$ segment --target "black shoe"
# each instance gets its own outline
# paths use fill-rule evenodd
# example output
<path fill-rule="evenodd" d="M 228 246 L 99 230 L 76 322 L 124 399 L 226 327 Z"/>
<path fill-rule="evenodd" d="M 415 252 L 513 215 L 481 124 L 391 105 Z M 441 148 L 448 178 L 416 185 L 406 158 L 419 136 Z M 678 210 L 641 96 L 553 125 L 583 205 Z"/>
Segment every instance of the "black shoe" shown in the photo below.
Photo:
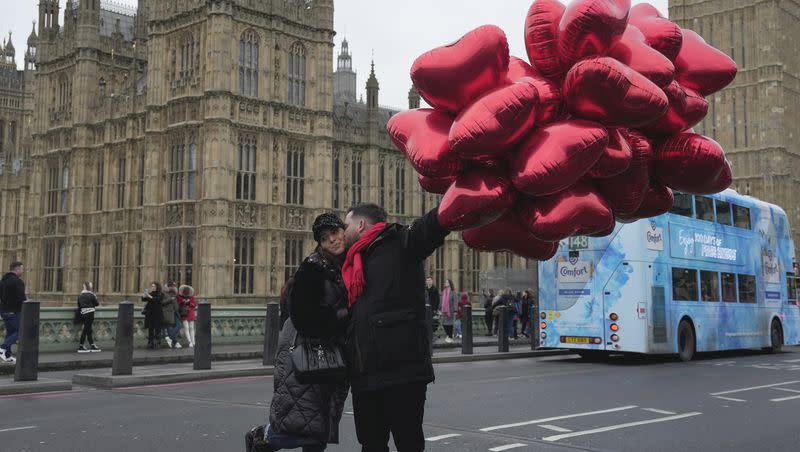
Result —
<path fill-rule="evenodd" d="M 281 449 L 272 446 L 264 440 L 265 435 L 264 426 L 259 425 L 253 428 L 245 434 L 246 452 L 274 452 Z"/>

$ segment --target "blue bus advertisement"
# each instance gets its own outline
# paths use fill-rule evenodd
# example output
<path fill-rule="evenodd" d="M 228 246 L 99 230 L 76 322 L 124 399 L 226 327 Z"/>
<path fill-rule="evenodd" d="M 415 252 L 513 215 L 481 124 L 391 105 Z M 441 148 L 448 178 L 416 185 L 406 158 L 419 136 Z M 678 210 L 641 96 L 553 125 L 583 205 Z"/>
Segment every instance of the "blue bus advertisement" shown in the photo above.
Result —
<path fill-rule="evenodd" d="M 683 360 L 691 360 L 696 352 L 757 348 L 778 352 L 783 345 L 794 345 L 800 343 L 800 318 L 794 247 L 786 214 L 780 207 L 728 190 L 719 194 L 704 196 L 675 193 L 674 208 L 667 214 L 626 224 L 618 223 L 613 233 L 606 237 L 572 237 L 561 242 L 555 257 L 539 264 L 540 331 L 542 347 L 575 349 L 584 357 L 598 357 L 613 353 L 676 354 Z"/>

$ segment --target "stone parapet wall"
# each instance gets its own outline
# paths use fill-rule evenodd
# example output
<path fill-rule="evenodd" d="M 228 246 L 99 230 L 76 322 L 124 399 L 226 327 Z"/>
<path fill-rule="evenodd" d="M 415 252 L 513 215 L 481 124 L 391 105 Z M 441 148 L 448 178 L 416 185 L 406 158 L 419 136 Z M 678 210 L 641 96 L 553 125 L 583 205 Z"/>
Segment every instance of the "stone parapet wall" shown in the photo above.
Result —
<path fill-rule="evenodd" d="M 212 344 L 263 344 L 265 324 L 266 308 L 262 306 L 247 307 L 212 307 Z M 75 308 L 42 308 L 40 315 L 40 352 L 63 352 L 76 350 L 81 331 L 82 325 L 73 323 Z M 102 307 L 97 309 L 93 328 L 96 344 L 101 348 L 111 349 L 114 343 L 116 331 L 117 311 L 116 307 Z M 144 327 L 144 318 L 141 312 L 142 307 L 140 303 L 135 306 L 134 317 L 134 347 L 145 348 L 147 344 L 147 331 Z M 485 335 L 484 311 L 480 309 L 473 309 L 473 333 L 476 337 Z M 444 338 L 444 332 L 440 325 L 435 337 Z M 0 336 L 5 337 L 4 325 L 0 321 Z"/>

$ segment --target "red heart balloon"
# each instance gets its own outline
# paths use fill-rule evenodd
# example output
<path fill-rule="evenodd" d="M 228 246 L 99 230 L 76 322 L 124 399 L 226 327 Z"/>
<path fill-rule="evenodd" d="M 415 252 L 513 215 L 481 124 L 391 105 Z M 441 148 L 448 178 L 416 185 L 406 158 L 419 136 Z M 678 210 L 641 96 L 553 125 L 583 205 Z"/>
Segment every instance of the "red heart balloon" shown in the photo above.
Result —
<path fill-rule="evenodd" d="M 483 170 L 470 170 L 461 175 L 447 191 L 441 201 L 438 213 L 439 222 L 446 229 L 452 231 L 469 229 L 484 226 L 495 221 L 509 210 L 514 202 L 514 191 L 509 182 L 495 171 L 485 169 Z"/>
<path fill-rule="evenodd" d="M 525 77 L 536 78 L 542 77 L 542 75 L 533 67 L 525 61 L 512 55 L 510 58 L 507 76 L 509 83 L 516 82 Z"/>
<path fill-rule="evenodd" d="M 644 126 L 640 129 L 649 136 L 658 137 L 670 136 L 681 132 L 697 124 L 706 116 L 708 109 L 708 101 L 698 93 L 690 89 L 682 87 L 676 80 L 664 90 L 669 100 L 669 107 L 666 113 L 658 120 L 650 124 Z"/>
<path fill-rule="evenodd" d="M 483 227 L 466 230 L 462 234 L 462 238 L 469 247 L 481 251 L 509 251 L 522 257 L 538 260 L 546 260 L 553 256 L 557 249 L 558 243 L 541 241 L 531 234 L 527 227 L 523 225 L 515 211 L 511 210 L 494 222 Z"/>
<path fill-rule="evenodd" d="M 637 127 L 655 121 L 665 113 L 668 107 L 667 97 L 662 90 L 645 77 L 616 60 L 608 57 L 598 57 L 581 60 L 568 72 L 564 84 L 564 97 L 571 112 L 579 117 L 596 121 L 609 126 L 626 127 Z"/>
<path fill-rule="evenodd" d="M 665 87 L 673 81 L 675 74 L 675 68 L 672 62 L 662 54 L 647 44 L 644 36 L 639 29 L 632 25 L 628 25 L 621 39 L 611 48 L 609 55 L 641 74 L 658 86 Z"/>
<path fill-rule="evenodd" d="M 664 141 L 656 150 L 653 169 L 655 176 L 668 187 L 688 193 L 703 194 L 711 194 L 720 192 L 729 187 L 732 177 L 730 166 L 720 145 L 712 139 L 696 134 L 681 133 Z"/>
<path fill-rule="evenodd" d="M 525 77 L 510 85 L 496 89 L 477 100 L 459 114 L 449 133 L 450 147 L 463 158 L 478 160 L 489 158 L 520 140 L 532 127 L 536 118 L 538 99 L 538 92 L 532 78 Z"/>
<path fill-rule="evenodd" d="M 563 79 L 564 73 L 558 54 L 558 28 L 565 10 L 565 6 L 557 0 L 535 0 L 529 9 L 525 24 L 525 43 L 528 56 L 533 66 L 544 76 L 550 79 L 558 80 Z"/>
<path fill-rule="evenodd" d="M 552 124 L 536 130 L 521 144 L 513 161 L 511 175 L 514 186 L 520 191 L 532 196 L 540 196 L 552 194 L 567 188 L 583 176 L 599 159 L 608 143 L 608 134 L 602 126 L 592 122 L 580 120 L 568 120 Z"/>
<path fill-rule="evenodd" d="M 448 135 L 453 124 L 453 117 L 440 111 L 431 109 L 416 109 L 402 112 L 395 115 L 388 121 L 387 130 L 397 148 L 406 155 L 414 168 L 418 173 L 429 177 L 439 178 L 449 176 L 455 176 L 461 171 L 462 163 L 459 157 L 450 147 L 448 143 Z"/>
<path fill-rule="evenodd" d="M 452 186 L 456 179 L 456 176 L 453 176 L 441 178 L 430 178 L 419 174 L 418 179 L 420 185 L 426 192 L 436 194 L 445 194 L 450 187 Z"/>
<path fill-rule="evenodd" d="M 664 55 L 671 61 L 675 60 L 682 46 L 683 38 L 682 30 L 679 26 L 667 19 L 661 16 L 658 10 L 650 4 L 643 3 L 634 6 L 631 10 L 629 22 L 638 28 L 644 34 L 647 44 Z"/>
<path fill-rule="evenodd" d="M 645 218 L 649 218 L 661 215 L 670 211 L 674 202 L 674 196 L 672 190 L 661 184 L 655 181 L 651 181 L 651 185 L 648 188 L 639 209 L 635 212 L 629 215 L 617 215 L 618 220 L 624 222 L 630 222 Z"/>
<path fill-rule="evenodd" d="M 555 242 L 573 235 L 587 235 L 605 231 L 613 227 L 615 220 L 610 208 L 603 199 L 590 184 L 580 181 L 567 189 L 553 195 L 540 198 L 526 198 L 519 204 L 518 212 L 523 222 L 534 236 L 541 240 Z"/>
<path fill-rule="evenodd" d="M 558 120 L 564 118 L 564 106 L 560 86 L 553 82 L 545 78 L 533 67 L 525 61 L 515 57 L 511 57 L 507 77 L 512 82 L 517 81 L 525 76 L 533 79 L 539 96 L 537 110 L 536 125 L 541 126 Z"/>
<path fill-rule="evenodd" d="M 558 47 L 559 57 L 563 68 L 570 68 L 580 59 L 591 56 L 606 55 L 611 48 L 621 37 L 627 25 L 630 6 L 630 0 L 575 0 L 567 7 L 560 22 L 558 32 Z"/>
<path fill-rule="evenodd" d="M 625 138 L 624 138 L 620 129 L 609 129 L 609 141 L 602 155 L 588 173 L 589 177 L 594 178 L 606 178 L 615 176 L 625 171 L 629 168 L 632 157 L 631 147 Z"/>
<path fill-rule="evenodd" d="M 691 30 L 683 29 L 683 45 L 675 61 L 676 73 L 676 80 L 681 83 L 684 87 L 695 90 L 705 97 L 722 89 L 733 81 L 737 73 L 736 63 L 724 53 L 706 43 L 701 36 Z"/>
<path fill-rule="evenodd" d="M 645 136 L 635 131 L 623 129 L 622 133 L 629 145 L 632 152 L 632 156 L 629 167 L 626 171 L 614 177 L 603 179 L 598 179 L 594 181 L 596 187 L 616 215 L 629 215 L 637 211 L 640 207 L 649 185 L 649 174 L 653 151 L 652 146 Z"/>
<path fill-rule="evenodd" d="M 474 100 L 503 83 L 508 68 L 509 58 L 508 44 L 504 33 L 499 27 L 487 25 L 473 30 L 454 43 L 434 49 L 417 58 L 411 67 L 411 77 L 414 85 L 428 104 L 438 109 L 457 114 Z"/>

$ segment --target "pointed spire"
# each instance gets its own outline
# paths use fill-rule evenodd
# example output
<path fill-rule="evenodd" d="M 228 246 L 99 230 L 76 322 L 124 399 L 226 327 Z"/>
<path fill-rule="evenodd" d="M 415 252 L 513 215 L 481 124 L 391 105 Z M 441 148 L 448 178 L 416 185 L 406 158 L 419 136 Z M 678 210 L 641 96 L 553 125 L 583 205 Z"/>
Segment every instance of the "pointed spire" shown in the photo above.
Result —
<path fill-rule="evenodd" d="M 28 47 L 36 47 L 38 43 L 38 37 L 36 33 L 36 20 L 31 23 L 33 24 L 31 33 L 28 38 L 27 43 Z"/>
<path fill-rule="evenodd" d="M 11 59 L 15 58 L 15 49 L 12 42 L 12 33 L 13 32 L 9 31 L 8 36 L 8 41 L 5 47 L 5 55 Z"/>
<path fill-rule="evenodd" d="M 378 102 L 379 84 L 375 74 L 375 69 L 374 58 L 371 63 L 371 72 L 366 86 L 367 88 L 367 104 L 368 108 L 378 108 Z"/>
<path fill-rule="evenodd" d="M 415 109 L 420 108 L 421 97 L 419 92 L 413 84 L 412 85 L 408 93 L 409 109 Z"/>

